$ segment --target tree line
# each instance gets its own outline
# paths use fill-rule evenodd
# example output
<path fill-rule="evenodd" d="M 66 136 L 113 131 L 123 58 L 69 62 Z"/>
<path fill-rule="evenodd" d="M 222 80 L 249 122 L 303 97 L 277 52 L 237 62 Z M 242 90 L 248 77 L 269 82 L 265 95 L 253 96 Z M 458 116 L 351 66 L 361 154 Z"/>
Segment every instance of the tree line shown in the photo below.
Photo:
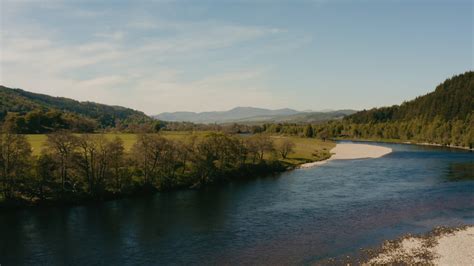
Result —
<path fill-rule="evenodd" d="M 408 121 L 416 119 L 426 122 L 431 122 L 437 119 L 444 121 L 465 121 L 468 115 L 472 114 L 474 107 L 474 72 L 470 71 L 463 74 L 455 76 L 438 85 L 434 91 L 423 96 L 418 97 L 413 100 L 405 102 L 400 105 L 396 105 L 389 107 L 375 108 L 368 110 L 364 110 L 348 116 L 345 119 L 353 123 L 361 124 L 400 121 Z"/>
<path fill-rule="evenodd" d="M 294 143 L 287 140 L 276 145 L 268 135 L 260 134 L 247 137 L 243 137 L 217 132 L 210 133 L 204 136 L 191 134 L 182 140 L 169 139 L 159 134 L 140 134 L 129 152 L 125 150 L 123 141 L 118 137 L 111 139 L 104 134 L 87 134 L 77 135 L 64 130 L 47 135 L 47 141 L 40 155 L 34 157 L 30 144 L 24 135 L 7 132 L 0 134 L 0 169 L 1 195 L 6 202 L 36 202 L 56 200 L 65 201 L 75 201 L 83 199 L 103 199 L 172 189 L 182 187 L 197 187 L 226 180 L 267 174 L 284 170 L 289 166 L 277 158 L 285 158 L 293 151 Z"/>
<path fill-rule="evenodd" d="M 148 119 L 143 120 L 139 119 L 135 120 L 131 118 L 126 120 L 114 119 L 105 115 L 100 119 L 111 120 L 115 122 L 107 122 L 95 119 L 74 113 L 61 111 L 54 109 L 49 110 L 35 109 L 28 112 L 12 112 L 0 111 L 0 127 L 7 128 L 14 133 L 23 134 L 44 134 L 62 130 L 66 130 L 78 133 L 88 133 L 113 131 L 120 132 L 157 132 L 165 126 L 165 123 Z"/>
<path fill-rule="evenodd" d="M 325 123 L 313 125 L 283 124 L 276 124 L 262 128 L 262 132 L 274 134 L 292 135 L 306 137 L 314 137 L 322 139 L 337 139 L 341 138 L 367 140 L 390 140 L 405 141 L 421 143 L 426 143 L 464 147 L 470 149 L 474 149 L 474 113 L 467 115 L 465 120 L 458 120 L 448 121 L 440 117 L 436 117 L 431 121 L 426 121 L 420 118 L 406 121 L 373 122 L 365 123 L 354 123 L 348 120 L 330 121 Z"/>
<path fill-rule="evenodd" d="M 389 107 L 376 108 L 369 110 L 364 110 L 348 116 L 340 120 L 335 120 L 314 125 L 280 124 L 263 125 L 259 130 L 264 132 L 304 136 L 308 137 L 331 138 L 342 138 L 357 139 L 394 140 L 416 142 L 423 142 L 444 145 L 459 146 L 473 149 L 474 145 L 474 72 L 469 71 L 451 78 L 438 85 L 435 91 L 407 102 Z"/>

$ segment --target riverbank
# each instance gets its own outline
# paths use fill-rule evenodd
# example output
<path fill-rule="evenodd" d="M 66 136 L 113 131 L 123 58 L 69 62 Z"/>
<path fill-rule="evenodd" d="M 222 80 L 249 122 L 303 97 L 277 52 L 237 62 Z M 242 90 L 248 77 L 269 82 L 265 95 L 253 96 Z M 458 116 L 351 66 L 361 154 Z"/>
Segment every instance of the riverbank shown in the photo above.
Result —
<path fill-rule="evenodd" d="M 471 265 L 474 260 L 474 226 L 465 226 L 457 228 L 436 228 L 432 231 L 424 235 L 416 236 L 412 236 L 408 235 L 399 239 L 392 241 L 386 241 L 380 249 L 375 251 L 369 260 L 361 265 L 401 264 L 460 265 Z"/>
<path fill-rule="evenodd" d="M 422 146 L 441 147 L 455 149 L 465 150 L 470 151 L 474 151 L 474 147 L 472 148 L 471 148 L 464 146 L 448 145 L 444 145 L 436 143 L 420 142 L 411 141 L 396 139 L 357 139 L 339 138 L 335 138 L 332 140 L 339 141 L 337 140 L 342 141 L 363 142 L 370 142 L 389 143 L 402 144 L 417 145 Z"/>
<path fill-rule="evenodd" d="M 335 142 L 308 138 L 263 135 L 245 136 L 202 132 L 198 134 L 182 134 L 174 133 L 146 135 L 146 141 L 162 143 L 154 148 L 169 157 L 153 167 L 153 178 L 146 180 L 143 170 L 151 167 L 142 165 L 146 161 L 138 154 L 144 150 L 144 141 L 139 142 L 139 135 L 125 134 L 69 135 L 65 137 L 77 145 L 88 145 L 95 148 L 101 140 L 107 143 L 116 142 L 119 159 L 113 158 L 121 163 L 111 170 L 109 156 L 101 161 L 101 166 L 108 169 L 101 171 L 100 182 L 94 179 L 97 173 L 90 174 L 91 156 L 77 149 L 73 151 L 74 159 L 67 165 L 70 175 L 66 183 L 61 185 L 59 169 L 60 164 L 53 148 L 45 146 L 48 135 L 27 135 L 27 139 L 34 151 L 50 149 L 53 156 L 47 157 L 47 165 L 40 169 L 36 167 L 25 171 L 21 179 L 17 178 L 19 182 L 10 182 L 9 195 L 2 193 L 0 197 L 0 209 L 8 208 L 12 209 L 24 206 L 53 205 L 77 205 L 126 198 L 136 195 L 146 195 L 180 189 L 197 189 L 210 185 L 245 179 L 249 179 L 271 175 L 296 168 L 300 164 L 312 161 L 324 160 L 330 156 L 329 150 L 335 146 Z M 26 164 L 36 166 L 45 158 L 34 153 L 22 159 Z M 288 151 L 282 151 L 285 145 L 289 145 Z M 108 149 L 108 145 L 99 144 Z M 84 159 L 90 166 L 84 165 Z M 204 147 L 209 150 L 201 151 Z M 137 147 L 134 152 L 132 147 Z M 252 150 L 246 149 L 251 146 Z"/>
<path fill-rule="evenodd" d="M 471 148 L 462 146 L 450 145 L 444 145 L 433 143 L 425 143 L 407 142 L 401 142 L 404 144 L 417 145 L 426 146 L 439 147 L 443 147 L 455 149 L 459 149 L 463 150 L 474 151 L 474 148 Z"/>
<path fill-rule="evenodd" d="M 118 192 L 103 191 L 100 195 L 92 195 L 85 193 L 77 194 L 65 193 L 55 198 L 41 199 L 15 198 L 8 200 L 4 200 L 0 198 L 0 210 L 14 210 L 26 208 L 62 206 L 76 206 L 94 204 L 121 199 L 143 197 L 152 196 L 158 193 L 163 193 L 180 190 L 196 190 L 208 186 L 218 185 L 235 180 L 243 180 L 271 176 L 281 173 L 294 168 L 294 166 L 278 161 L 264 162 L 257 164 L 247 164 L 233 171 L 228 171 L 222 174 L 220 179 L 204 183 L 195 184 L 189 183 L 185 183 L 161 189 L 149 184 L 135 184 L 132 189 L 126 191 Z"/>
<path fill-rule="evenodd" d="M 308 163 L 303 164 L 298 167 L 301 168 L 309 168 L 317 166 L 322 165 L 332 160 L 362 159 L 377 158 L 381 157 L 392 152 L 392 149 L 390 148 L 380 146 L 365 144 L 342 143 L 338 143 L 330 152 L 332 155 L 329 159 Z"/>

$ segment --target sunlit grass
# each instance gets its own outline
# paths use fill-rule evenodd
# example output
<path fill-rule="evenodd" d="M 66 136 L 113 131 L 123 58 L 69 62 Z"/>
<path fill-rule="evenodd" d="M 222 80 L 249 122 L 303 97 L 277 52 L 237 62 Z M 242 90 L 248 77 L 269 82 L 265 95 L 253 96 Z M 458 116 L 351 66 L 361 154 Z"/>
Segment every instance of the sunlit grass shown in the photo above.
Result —
<path fill-rule="evenodd" d="M 287 159 L 282 160 L 291 164 L 299 164 L 309 162 L 322 160 L 327 159 L 330 155 L 330 150 L 335 147 L 335 143 L 331 141 L 325 141 L 318 139 L 310 138 L 306 138 L 291 136 L 273 136 L 273 138 L 277 147 L 282 142 L 286 139 L 291 140 L 295 145 L 294 152 L 288 155 Z"/>
<path fill-rule="evenodd" d="M 47 135 L 43 134 L 28 134 L 26 136 L 32 147 L 33 155 L 38 155 L 42 152 L 40 151 L 45 148 L 45 144 L 47 139 Z M 133 145 L 137 139 L 137 134 L 121 133 L 108 133 L 104 135 L 111 140 L 117 137 L 121 138 L 124 144 L 124 147 L 126 152 L 130 151 Z M 207 134 L 207 132 L 194 132 L 196 133 L 182 131 L 174 132 L 167 131 L 159 133 L 167 138 L 175 140 L 183 140 L 192 134 L 200 136 Z"/>
<path fill-rule="evenodd" d="M 325 159 L 330 155 L 329 152 L 335 145 L 335 143 L 330 141 L 323 141 L 318 139 L 304 138 L 292 136 L 271 136 L 277 147 L 283 140 L 288 139 L 295 143 L 294 152 L 289 154 L 287 159 L 283 160 L 284 161 L 291 164 L 299 164 L 312 161 L 316 161 Z M 32 147 L 33 155 L 39 155 L 45 147 L 47 136 L 43 134 L 38 134 L 34 135 L 26 135 Z M 126 152 L 130 151 L 137 138 L 137 134 L 117 133 L 110 133 L 105 134 L 106 138 L 111 139 L 118 137 L 122 139 L 124 146 Z M 165 131 L 160 133 L 167 138 L 175 140 L 184 140 L 192 134 L 202 137 L 210 132 L 174 132 Z"/>

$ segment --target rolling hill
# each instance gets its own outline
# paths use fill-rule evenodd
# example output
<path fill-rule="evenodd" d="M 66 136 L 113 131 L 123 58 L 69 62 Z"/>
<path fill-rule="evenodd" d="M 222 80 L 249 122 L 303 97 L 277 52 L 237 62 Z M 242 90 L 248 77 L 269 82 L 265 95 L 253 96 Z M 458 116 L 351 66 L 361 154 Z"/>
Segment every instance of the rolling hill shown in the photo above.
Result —
<path fill-rule="evenodd" d="M 254 117 L 263 117 L 261 118 L 297 114 L 298 111 L 290 109 L 284 109 L 272 110 L 260 108 L 248 107 L 237 107 L 227 111 L 222 111 L 202 112 L 198 113 L 192 112 L 184 112 L 162 113 L 152 117 L 165 121 L 182 121 L 198 123 L 219 123 L 232 122 Z"/>
<path fill-rule="evenodd" d="M 344 110 L 325 112 L 302 112 L 287 108 L 274 110 L 251 107 L 237 107 L 227 111 L 203 112 L 202 113 L 188 112 L 161 113 L 153 118 L 165 121 L 184 122 L 203 123 L 207 124 L 216 123 L 239 123 L 278 122 L 311 123 L 313 123 L 335 119 L 339 119 L 356 112 L 352 110 Z"/>
<path fill-rule="evenodd" d="M 151 121 L 151 118 L 146 115 L 142 112 L 119 106 L 113 106 L 91 102 L 82 102 L 71 99 L 60 97 L 54 97 L 42 94 L 34 93 L 18 89 L 9 88 L 4 86 L 0 86 L 0 122 L 10 118 L 18 120 L 16 122 L 21 124 L 27 122 L 28 119 L 35 119 L 36 129 L 26 131 L 33 133 L 38 133 L 44 131 L 50 131 L 59 128 L 64 128 L 70 126 L 75 123 L 80 123 L 84 126 L 91 127 L 95 126 L 101 128 L 114 127 L 118 124 L 141 123 Z M 56 121 L 47 121 L 53 119 Z"/>

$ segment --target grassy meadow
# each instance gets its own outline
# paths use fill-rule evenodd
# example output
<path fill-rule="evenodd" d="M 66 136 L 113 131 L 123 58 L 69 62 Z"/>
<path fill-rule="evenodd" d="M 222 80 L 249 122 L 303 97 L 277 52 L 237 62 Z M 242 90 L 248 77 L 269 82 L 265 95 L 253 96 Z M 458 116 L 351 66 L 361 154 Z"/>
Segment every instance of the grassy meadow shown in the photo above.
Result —
<path fill-rule="evenodd" d="M 47 137 L 45 134 L 27 134 L 27 138 L 30 143 L 32 147 L 33 155 L 39 155 L 44 147 Z M 131 149 L 137 138 L 137 134 L 119 133 L 108 133 L 104 135 L 109 139 L 113 139 L 117 137 L 121 138 L 124 143 L 124 147 L 127 152 Z M 188 132 L 163 132 L 162 135 L 168 138 L 175 140 L 184 139 L 192 133 Z M 194 133 L 195 134 L 202 135 L 206 133 Z"/>
<path fill-rule="evenodd" d="M 311 138 L 305 138 L 294 136 L 273 136 L 272 138 L 277 146 L 286 139 L 291 140 L 295 145 L 293 153 L 289 154 L 287 158 L 282 161 L 295 165 L 309 162 L 322 160 L 330 158 L 330 150 L 335 147 L 335 143 L 331 141 L 323 141 L 319 139 Z"/>
<path fill-rule="evenodd" d="M 305 138 L 293 136 L 271 136 L 276 146 L 277 146 L 286 139 L 290 139 L 295 145 L 293 153 L 289 154 L 288 158 L 282 161 L 295 165 L 313 161 L 323 160 L 329 157 L 330 155 L 329 151 L 335 146 L 335 143 L 331 141 L 324 141 L 312 138 Z M 32 134 L 26 136 L 32 147 L 33 155 L 39 155 L 44 147 L 47 137 L 46 135 L 42 134 Z M 125 151 L 130 151 L 137 138 L 137 134 L 117 133 L 109 133 L 105 136 L 110 139 L 117 137 L 120 137 L 124 143 Z M 183 140 L 192 134 L 197 134 L 198 136 L 204 136 L 207 132 L 197 132 L 193 133 L 189 132 L 165 132 L 159 133 L 167 138 L 175 140 Z"/>

